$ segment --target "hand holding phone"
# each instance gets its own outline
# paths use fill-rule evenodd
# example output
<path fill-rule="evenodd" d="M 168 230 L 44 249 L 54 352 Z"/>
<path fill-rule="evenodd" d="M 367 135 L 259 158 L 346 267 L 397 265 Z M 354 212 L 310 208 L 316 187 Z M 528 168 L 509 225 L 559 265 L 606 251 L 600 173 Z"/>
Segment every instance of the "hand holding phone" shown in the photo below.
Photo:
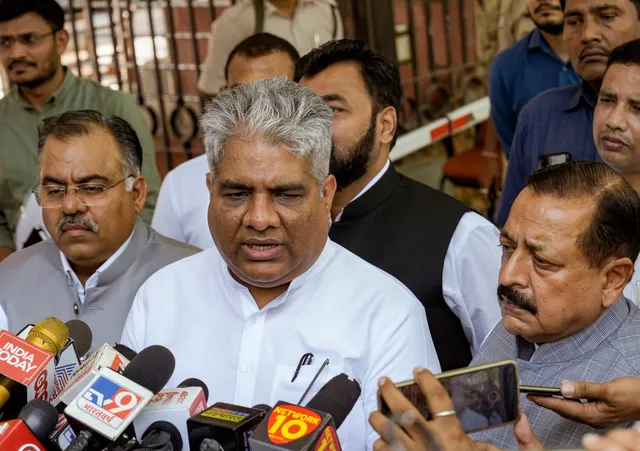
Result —
<path fill-rule="evenodd" d="M 494 363 L 445 372 L 435 376 L 448 393 L 452 400 L 456 414 L 465 432 L 473 432 L 514 423 L 519 415 L 518 371 L 515 361 L 503 361 Z M 432 415 L 427 406 L 427 400 L 422 390 L 414 380 L 395 384 L 402 394 L 415 406 L 422 417 L 428 420 L 432 419 Z M 382 414 L 388 415 L 390 411 L 383 398 L 379 397 L 379 404 Z"/>

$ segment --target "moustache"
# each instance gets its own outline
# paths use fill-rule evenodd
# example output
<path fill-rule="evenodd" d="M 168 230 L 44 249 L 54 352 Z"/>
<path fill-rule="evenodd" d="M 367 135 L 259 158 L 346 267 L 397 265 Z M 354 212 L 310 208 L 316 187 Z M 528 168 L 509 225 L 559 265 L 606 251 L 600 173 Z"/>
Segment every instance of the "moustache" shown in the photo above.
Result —
<path fill-rule="evenodd" d="M 623 137 L 618 135 L 619 134 L 615 131 L 608 127 L 606 129 L 602 130 L 598 133 L 598 137 L 599 141 L 604 135 L 608 135 L 613 136 L 622 142 L 624 145 L 633 149 L 634 148 L 628 140 Z"/>
<path fill-rule="evenodd" d="M 534 315 L 537 313 L 537 308 L 534 302 L 530 299 L 526 297 L 514 289 L 510 287 L 500 284 L 497 291 L 498 298 L 513 305 Z"/>
<path fill-rule="evenodd" d="M 535 8 L 534 13 L 538 13 L 544 8 L 549 8 L 547 9 L 562 11 L 562 9 L 559 5 L 548 3 L 541 3 Z"/>
<path fill-rule="evenodd" d="M 36 64 L 33 62 L 22 59 L 12 61 L 8 66 L 8 69 L 11 70 L 13 69 L 15 65 L 20 64 L 24 64 L 32 67 L 36 67 Z"/>
<path fill-rule="evenodd" d="M 595 50 L 599 50 L 601 52 L 608 58 L 610 57 L 610 52 L 606 49 L 600 46 L 596 45 L 590 45 L 582 49 L 579 55 L 579 59 L 581 60 L 585 57 L 585 53 Z"/>
<path fill-rule="evenodd" d="M 80 215 L 67 215 L 60 220 L 56 226 L 56 231 L 58 235 L 62 234 L 64 232 L 63 228 L 68 225 L 75 225 L 80 226 L 94 233 L 97 233 L 99 229 L 99 225 L 92 220 L 84 217 Z"/>

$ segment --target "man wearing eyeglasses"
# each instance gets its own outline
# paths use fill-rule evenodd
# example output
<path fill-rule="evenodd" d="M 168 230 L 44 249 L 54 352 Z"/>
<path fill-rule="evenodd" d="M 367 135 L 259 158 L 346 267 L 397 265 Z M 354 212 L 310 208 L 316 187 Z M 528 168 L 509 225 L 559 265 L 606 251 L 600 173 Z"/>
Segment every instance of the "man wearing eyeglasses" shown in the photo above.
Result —
<path fill-rule="evenodd" d="M 16 332 L 26 325 L 52 315 L 63 320 L 81 319 L 91 327 L 96 347 L 106 342 L 112 344 L 119 339 L 136 291 L 149 276 L 166 265 L 197 252 L 196 248 L 175 241 L 158 234 L 138 218 L 146 199 L 147 181 L 141 174 L 142 148 L 134 130 L 127 122 L 116 116 L 106 116 L 94 110 L 68 112 L 44 119 L 38 130 L 39 180 L 33 192 L 42 209 L 44 224 L 52 239 L 13 254 L 0 263 L 0 328 Z"/>
<path fill-rule="evenodd" d="M 147 124 L 139 107 L 130 96 L 110 89 L 92 81 L 76 77 L 73 73 L 62 65 L 61 58 L 67 47 L 69 35 L 64 28 L 64 12 L 55 0 L 0 0 L 0 60 L 14 89 L 0 100 L 0 166 L 5 176 L 2 180 L 0 204 L 0 261 L 15 249 L 23 246 L 15 240 L 16 227 L 19 221 L 23 203 L 37 180 L 37 128 L 42 119 L 68 111 L 87 109 L 97 110 L 106 115 L 116 115 L 128 121 L 136 132 L 141 143 L 144 155 L 143 173 L 148 183 L 147 201 L 140 216 L 150 224 L 160 184 L 160 179 L 156 166 L 154 143 Z M 81 75 L 87 75 L 89 68 L 85 67 Z"/>

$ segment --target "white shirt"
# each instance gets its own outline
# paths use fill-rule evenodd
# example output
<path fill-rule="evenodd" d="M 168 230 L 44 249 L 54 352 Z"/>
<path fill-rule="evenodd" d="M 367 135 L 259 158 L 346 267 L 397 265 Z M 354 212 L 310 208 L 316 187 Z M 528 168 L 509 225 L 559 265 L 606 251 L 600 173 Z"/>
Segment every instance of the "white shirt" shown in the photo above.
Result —
<path fill-rule="evenodd" d="M 462 216 L 451 239 L 445 258 L 442 275 L 444 300 L 453 313 L 459 318 L 473 355 L 478 351 L 482 343 L 501 318 L 501 313 L 496 294 L 501 263 L 501 251 L 499 247 L 499 231 L 489 220 L 474 212 L 468 212 Z M 380 172 L 365 186 L 351 202 L 363 195 L 379 181 L 390 167 L 390 161 L 389 159 Z M 336 218 L 336 223 L 341 219 L 342 212 Z"/>
<path fill-rule="evenodd" d="M 165 267 L 150 277 L 137 294 L 124 329 L 122 343 L 138 351 L 152 344 L 160 344 L 170 348 L 176 359 L 176 369 L 168 385 L 175 386 L 190 376 L 204 380 L 210 390 L 209 403 L 220 401 L 246 406 L 262 403 L 272 406 L 279 400 L 296 403 L 325 359 L 330 360 L 305 400 L 310 400 L 330 378 L 342 373 L 358 380 L 362 388 L 362 395 L 338 432 L 343 449 L 354 450 L 371 449 L 377 436 L 368 423 L 368 417 L 377 407 L 378 379 L 385 375 L 396 381 L 412 379 L 412 370 L 419 364 L 437 373 L 441 370 L 431 338 L 423 307 L 411 292 L 398 281 L 328 239 L 322 254 L 305 273 L 292 281 L 287 291 L 260 310 L 246 287 L 235 281 L 217 250 L 213 248 Z M 296 381 L 290 382 L 301 356 L 309 351 L 314 354 L 312 365 L 302 366 Z"/>
<path fill-rule="evenodd" d="M 469 212 L 463 215 L 451 239 L 445 258 L 442 277 L 444 300 L 460 321 L 473 355 L 477 352 L 485 338 L 502 317 L 496 295 L 501 259 L 501 251 L 499 247 L 499 231 L 490 221 L 475 212 Z M 152 226 L 160 233 L 174 239 L 205 249 L 215 246 L 208 227 L 207 214 L 209 194 L 206 188 L 205 178 L 208 171 L 208 164 L 205 156 L 200 156 L 180 165 L 169 173 L 162 184 L 156 207 Z M 377 183 L 391 166 L 388 160 L 384 167 L 351 202 L 361 196 Z M 341 218 L 342 212 L 336 217 L 336 223 Z"/>
<path fill-rule="evenodd" d="M 167 174 L 161 186 L 151 226 L 159 233 L 173 239 L 190 244 L 202 249 L 206 249 L 215 246 L 208 226 L 207 213 L 209 202 L 209 193 L 206 187 L 206 175 L 209 171 L 206 155 L 201 155 L 178 166 Z"/>
<path fill-rule="evenodd" d="M 84 287 L 74 271 L 71 267 L 65 255 L 60 251 L 61 259 L 64 271 L 67 277 L 68 283 L 76 290 L 80 303 L 84 304 L 86 290 L 91 289 L 98 285 L 100 274 L 108 269 L 125 250 L 129 244 L 133 236 L 133 231 L 129 237 L 118 250 L 97 269 L 95 273 L 91 275 Z"/>

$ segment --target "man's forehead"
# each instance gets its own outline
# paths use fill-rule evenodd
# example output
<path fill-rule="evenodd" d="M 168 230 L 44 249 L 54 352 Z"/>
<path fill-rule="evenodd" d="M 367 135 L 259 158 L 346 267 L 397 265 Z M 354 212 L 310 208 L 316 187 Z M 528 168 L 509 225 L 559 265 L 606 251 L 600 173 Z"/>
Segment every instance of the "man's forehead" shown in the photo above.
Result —
<path fill-rule="evenodd" d="M 603 89 L 605 93 L 612 93 L 620 96 L 640 99 L 640 83 L 628 82 L 630 83 L 620 83 L 620 77 L 627 77 L 633 81 L 640 81 L 640 65 L 634 64 L 617 64 L 617 63 L 610 66 L 607 71 L 603 80 L 602 90 Z"/>
<path fill-rule="evenodd" d="M 49 31 L 50 27 L 44 18 L 34 12 L 29 12 L 27 13 L 5 22 L 0 22 L 0 36 L 2 35 L 18 33 L 43 33 Z M 44 24 L 46 28 L 42 28 Z"/>
<path fill-rule="evenodd" d="M 57 139 L 52 136 L 48 137 L 43 147 L 41 161 L 41 169 L 45 169 L 49 170 L 62 167 L 71 168 L 75 170 L 81 170 L 84 168 L 100 169 L 102 171 L 109 171 L 114 167 L 120 164 L 119 154 L 119 150 L 116 146 L 115 140 L 107 133 L 101 131 L 97 131 L 89 135 L 74 137 L 62 140 Z"/>
<path fill-rule="evenodd" d="M 533 193 L 527 187 L 518 197 L 515 202 L 503 231 L 504 235 L 516 241 L 528 239 L 542 243 L 578 237 L 590 223 L 594 209 L 594 202 L 585 197 L 567 198 L 560 198 L 550 195 Z"/>
<path fill-rule="evenodd" d="M 300 83 L 311 88 L 313 91 L 322 96 L 327 94 L 338 93 L 345 95 L 356 93 L 368 94 L 366 84 L 360 70 L 360 66 L 355 62 L 348 61 L 333 64 L 314 76 L 310 77 L 305 76 L 301 79 Z"/>
<path fill-rule="evenodd" d="M 256 57 L 252 57 L 240 54 L 235 55 L 229 65 L 229 85 L 235 85 L 264 78 L 274 78 L 278 76 L 282 76 L 291 77 L 294 69 L 294 64 L 290 57 L 285 52 L 278 51 Z"/>
<path fill-rule="evenodd" d="M 242 139 L 238 137 L 232 137 L 228 142 L 217 166 L 215 181 L 221 183 L 232 180 L 252 186 L 256 184 L 275 185 L 282 183 L 288 183 L 294 180 L 300 181 L 308 177 L 309 157 L 299 156 L 290 150 L 283 144 L 277 144 L 267 137 L 259 136 L 254 136 L 248 139 Z"/>
<path fill-rule="evenodd" d="M 610 7 L 614 7 L 623 8 L 626 4 L 633 6 L 633 0 L 566 0 L 565 10 L 565 14 L 577 12 L 583 12 L 595 11 Z"/>

